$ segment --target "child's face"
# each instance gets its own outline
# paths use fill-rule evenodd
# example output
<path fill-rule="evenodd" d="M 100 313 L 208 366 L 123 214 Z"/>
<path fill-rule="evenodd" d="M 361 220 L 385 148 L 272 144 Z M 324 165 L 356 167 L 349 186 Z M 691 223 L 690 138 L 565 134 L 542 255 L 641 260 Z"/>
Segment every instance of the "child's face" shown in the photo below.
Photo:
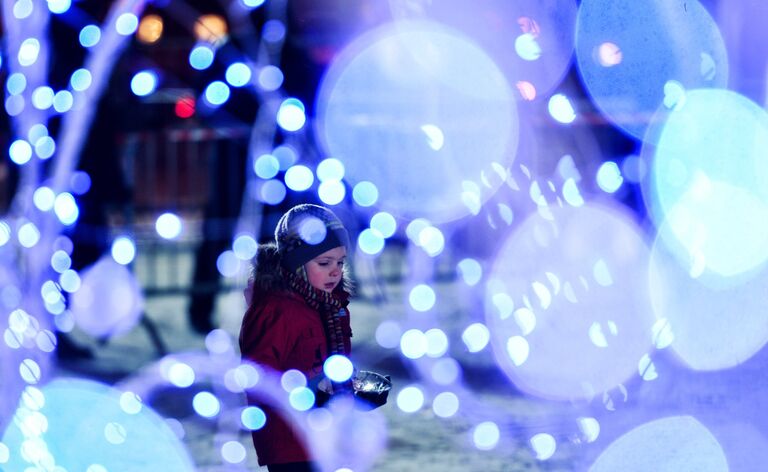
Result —
<path fill-rule="evenodd" d="M 342 275 L 342 271 L 346 256 L 346 249 L 342 246 L 327 251 L 311 260 L 305 265 L 308 281 L 314 288 L 328 292 L 332 292 L 341 280 Z"/>

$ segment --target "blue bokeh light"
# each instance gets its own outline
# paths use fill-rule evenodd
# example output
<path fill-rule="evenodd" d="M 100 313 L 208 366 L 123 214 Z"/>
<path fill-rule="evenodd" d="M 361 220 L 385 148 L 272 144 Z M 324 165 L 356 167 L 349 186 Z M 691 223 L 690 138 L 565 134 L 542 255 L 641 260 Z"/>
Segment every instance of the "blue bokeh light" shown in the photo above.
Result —
<path fill-rule="evenodd" d="M 128 12 L 122 14 L 116 19 L 115 26 L 117 32 L 121 35 L 126 36 L 131 35 L 136 32 L 139 23 L 138 18 L 135 14 Z"/>
<path fill-rule="evenodd" d="M 252 76 L 252 72 L 250 68 L 247 64 L 240 62 L 235 62 L 228 66 L 225 73 L 226 80 L 232 87 L 241 87 L 249 83 Z"/>
<path fill-rule="evenodd" d="M 306 411 L 313 407 L 315 402 L 315 395 L 309 388 L 303 387 L 299 387 L 292 390 L 289 395 L 289 402 L 293 408 L 299 411 Z"/>
<path fill-rule="evenodd" d="M 318 188 L 318 195 L 320 199 L 324 204 L 333 206 L 342 202 L 346 195 L 346 189 L 343 183 L 338 181 L 328 180 L 321 183 Z"/>
<path fill-rule="evenodd" d="M 219 106 L 225 103 L 230 98 L 230 89 L 228 85 L 221 81 L 214 81 L 207 86 L 204 93 L 205 100 L 210 104 L 214 106 Z"/>
<path fill-rule="evenodd" d="M 419 284 L 412 288 L 409 294 L 409 303 L 414 310 L 422 312 L 428 311 L 435 305 L 436 299 L 436 295 L 433 289 L 429 285 L 423 284 Z"/>
<path fill-rule="evenodd" d="M 35 38 L 26 38 L 19 47 L 18 56 L 17 54 L 18 61 L 21 66 L 30 66 L 37 61 L 40 51 L 40 41 Z"/>
<path fill-rule="evenodd" d="M 699 1 L 678 1 L 652 0 L 641 2 L 630 0 L 586 0 L 581 2 L 576 29 L 576 55 L 579 72 L 587 89 L 596 105 L 606 118 L 635 138 L 644 139 L 650 118 L 665 101 L 665 84 L 672 79 L 687 89 L 725 87 L 728 81 L 728 60 L 725 46 L 717 25 Z"/>
<path fill-rule="evenodd" d="M 621 186 L 624 180 L 622 176 L 621 171 L 616 163 L 611 161 L 603 162 L 597 171 L 596 181 L 599 187 L 604 191 L 608 193 L 615 193 Z"/>
<path fill-rule="evenodd" d="M 217 268 L 220 274 L 225 277 L 235 277 L 241 268 L 241 261 L 232 250 L 224 250 L 218 257 L 216 263 Z"/>
<path fill-rule="evenodd" d="M 372 182 L 366 181 L 360 181 L 353 188 L 353 199 L 360 207 L 369 207 L 373 205 L 378 201 L 379 195 L 378 188 Z"/>
<path fill-rule="evenodd" d="M 12 142 L 9 148 L 9 156 L 12 161 L 18 165 L 22 165 L 27 163 L 31 159 L 33 150 L 31 145 L 27 141 L 23 140 L 17 140 Z"/>
<path fill-rule="evenodd" d="M 239 260 L 249 261 L 257 254 L 258 245 L 253 236 L 249 234 L 241 234 L 236 237 L 233 243 L 233 252 Z"/>
<path fill-rule="evenodd" d="M 55 93 L 53 100 L 53 106 L 55 110 L 59 113 L 64 113 L 70 110 L 74 103 L 74 98 L 71 92 L 66 90 L 62 90 Z"/>
<path fill-rule="evenodd" d="M 453 416 L 458 412 L 460 403 L 458 398 L 453 392 L 441 392 L 440 394 L 436 395 L 433 401 L 432 409 L 436 416 L 443 418 L 448 418 Z"/>
<path fill-rule="evenodd" d="M 363 253 L 371 255 L 375 255 L 381 253 L 385 245 L 385 238 L 376 230 L 368 228 L 360 232 L 358 236 L 358 246 Z"/>
<path fill-rule="evenodd" d="M 490 450 L 496 447 L 500 438 L 500 431 L 498 427 L 494 422 L 487 421 L 479 424 L 472 430 L 472 437 L 476 448 L 480 450 Z"/>
<path fill-rule="evenodd" d="M 72 262 L 70 257 L 65 251 L 61 250 L 57 250 L 51 257 L 51 266 L 57 273 L 62 273 L 70 268 Z"/>
<path fill-rule="evenodd" d="M 208 68 L 212 65 L 214 58 L 214 52 L 210 45 L 204 44 L 198 44 L 190 51 L 189 58 L 189 62 L 192 67 L 197 70 L 204 70 Z"/>
<path fill-rule="evenodd" d="M 63 224 L 68 226 L 74 224 L 77 220 L 79 216 L 79 208 L 73 196 L 67 192 L 62 192 L 56 196 L 54 203 L 54 211 L 56 215 Z"/>
<path fill-rule="evenodd" d="M 86 26 L 82 28 L 79 34 L 79 42 L 83 47 L 90 48 L 98 44 L 101 38 L 101 29 L 96 25 L 91 24 Z"/>
<path fill-rule="evenodd" d="M 5 105 L 5 109 L 9 116 L 16 116 L 20 115 L 23 111 L 25 107 L 25 101 L 22 95 L 11 95 L 6 98 Z"/>
<path fill-rule="evenodd" d="M 295 164 L 298 160 L 298 153 L 292 146 L 288 145 L 280 145 L 273 149 L 272 154 L 278 159 L 279 165 L 280 170 L 286 170 Z"/>
<path fill-rule="evenodd" d="M 352 377 L 354 368 L 352 363 L 346 356 L 335 354 L 327 358 L 323 365 L 323 372 L 329 379 L 335 382 L 345 382 Z"/>
<path fill-rule="evenodd" d="M 462 340 L 465 344 L 470 352 L 479 352 L 487 346 L 490 340 L 490 333 L 487 327 L 481 323 L 473 323 L 465 329 L 462 335 Z"/>
<path fill-rule="evenodd" d="M 276 176 L 280 169 L 280 164 L 277 158 L 271 154 L 264 154 L 255 159 L 254 164 L 254 171 L 259 178 L 266 179 L 271 179 Z"/>
<path fill-rule="evenodd" d="M 38 209 L 42 211 L 47 211 L 52 210 L 55 198 L 55 194 L 51 188 L 42 186 L 33 191 L 33 202 Z"/>
<path fill-rule="evenodd" d="M 17 95 L 22 93 L 25 89 L 27 85 L 27 81 L 26 77 L 23 73 L 19 72 L 15 72 L 8 77 L 6 81 L 6 88 L 10 95 Z"/>
<path fill-rule="evenodd" d="M 32 94 L 32 103 L 34 107 L 40 110 L 45 110 L 49 108 L 53 105 L 54 93 L 53 88 L 46 86 L 40 86 L 35 89 Z"/>
<path fill-rule="evenodd" d="M 166 212 L 158 217 L 155 224 L 155 227 L 158 234 L 165 239 L 174 239 L 179 237 L 183 229 L 182 220 L 175 213 Z"/>
<path fill-rule="evenodd" d="M 209 418 L 216 416 L 221 411 L 221 406 L 218 398 L 210 392 L 203 391 L 196 394 L 193 398 L 193 409 L 201 416 Z"/>
<path fill-rule="evenodd" d="M 244 5 L 250 8 L 257 8 L 263 4 L 264 4 L 265 0 L 241 0 Z"/>
<path fill-rule="evenodd" d="M 314 182 L 314 176 L 311 169 L 303 165 L 294 165 L 285 172 L 285 183 L 290 190 L 299 191 L 304 191 L 310 188 Z"/>
<path fill-rule="evenodd" d="M 392 237 L 395 233 L 397 229 L 397 223 L 394 217 L 390 214 L 386 212 L 378 212 L 371 217 L 370 224 L 371 229 L 376 230 L 382 237 L 387 238 Z"/>
<path fill-rule="evenodd" d="M 72 3 L 71 0 L 47 0 L 48 9 L 55 14 L 61 14 L 67 12 L 70 8 Z"/>
<path fill-rule="evenodd" d="M 17 0 L 13 6 L 13 12 L 14 16 L 18 19 L 22 19 L 26 18 L 33 12 L 34 6 L 31 0 Z"/>
<path fill-rule="evenodd" d="M 304 125 L 306 121 L 305 108 L 302 102 L 295 98 L 288 98 L 282 102 L 278 110 L 276 119 L 279 126 L 286 131 L 293 132 L 300 130 Z"/>
<path fill-rule="evenodd" d="M 283 201 L 288 193 L 284 183 L 276 179 L 272 179 L 264 182 L 259 186 L 258 195 L 258 199 L 263 202 L 272 205 L 276 205 Z"/>
<path fill-rule="evenodd" d="M 460 261 L 457 265 L 457 269 L 465 283 L 470 286 L 476 285 L 482 279 L 482 267 L 479 262 L 474 259 L 467 258 Z"/>
<path fill-rule="evenodd" d="M 277 66 L 267 65 L 259 71 L 257 79 L 259 86 L 265 91 L 274 91 L 278 89 L 282 86 L 284 79 L 284 74 Z"/>
<path fill-rule="evenodd" d="M 328 180 L 342 181 L 345 172 L 343 163 L 337 159 L 333 158 L 327 158 L 319 163 L 316 170 L 317 178 L 322 182 Z"/>
<path fill-rule="evenodd" d="M 70 80 L 70 84 L 73 90 L 78 91 L 83 91 L 90 87 L 92 80 L 92 75 L 88 69 L 81 68 L 74 71 L 71 76 Z"/>
<path fill-rule="evenodd" d="M 130 237 L 124 236 L 115 237 L 111 247 L 111 254 L 114 260 L 118 263 L 124 265 L 130 264 L 134 259 L 136 255 L 136 246 L 134 242 Z"/>
<path fill-rule="evenodd" d="M 286 28 L 284 23 L 279 20 L 273 19 L 269 20 L 264 24 L 262 34 L 266 41 L 275 43 L 281 41 L 285 38 Z"/>
<path fill-rule="evenodd" d="M 91 179 L 87 172 L 81 171 L 74 171 L 70 179 L 70 187 L 73 193 L 77 195 L 82 195 L 88 192 L 91 186 Z"/>
<path fill-rule="evenodd" d="M 319 137 L 327 155 L 334 156 L 344 163 L 346 180 L 353 186 L 362 181 L 372 182 L 380 190 L 377 206 L 397 216 L 428 215 L 436 221 L 448 221 L 466 215 L 468 211 L 461 198 L 462 182 L 474 179 L 479 183 L 485 167 L 490 171 L 493 162 L 503 165 L 515 156 L 518 138 L 517 110 L 509 83 L 496 65 L 480 48 L 455 32 L 426 22 L 410 22 L 406 25 L 380 27 L 357 38 L 338 55 L 324 76 L 317 99 Z M 483 198 L 488 198 L 502 182 L 494 180 Z M 369 100 L 368 97 L 388 97 L 388 100 Z M 423 90 L 434 90 L 426 95 Z"/>
<path fill-rule="evenodd" d="M 143 70 L 136 73 L 133 77 L 130 84 L 132 92 L 136 95 L 142 97 L 149 95 L 156 90 L 158 83 L 158 77 L 156 73 L 150 70 Z"/>
<path fill-rule="evenodd" d="M 548 103 L 548 110 L 551 116 L 557 121 L 564 124 L 572 123 L 576 118 L 576 114 L 570 100 L 565 95 L 559 94 L 554 94 L 550 99 Z"/>
<path fill-rule="evenodd" d="M 261 429 L 266 423 L 266 415 L 259 407 L 251 406 L 243 409 L 241 416 L 241 421 L 244 427 L 253 431 Z"/>
<path fill-rule="evenodd" d="M 409 386 L 402 389 L 398 394 L 396 398 L 396 403 L 399 409 L 406 413 L 414 413 L 421 409 L 425 402 L 424 394 L 420 388 L 416 386 Z"/>

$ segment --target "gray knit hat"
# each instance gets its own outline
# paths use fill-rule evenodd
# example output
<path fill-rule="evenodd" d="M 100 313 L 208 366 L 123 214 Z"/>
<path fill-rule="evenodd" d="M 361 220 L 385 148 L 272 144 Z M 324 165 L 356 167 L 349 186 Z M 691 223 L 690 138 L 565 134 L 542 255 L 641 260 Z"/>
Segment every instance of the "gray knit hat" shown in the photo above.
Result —
<path fill-rule="evenodd" d="M 341 246 L 349 247 L 349 238 L 346 230 L 336 215 L 329 209 L 313 204 L 300 204 L 287 211 L 278 221 L 275 231 L 275 238 L 282 266 L 289 271 L 294 271 L 319 255 L 331 249 Z"/>

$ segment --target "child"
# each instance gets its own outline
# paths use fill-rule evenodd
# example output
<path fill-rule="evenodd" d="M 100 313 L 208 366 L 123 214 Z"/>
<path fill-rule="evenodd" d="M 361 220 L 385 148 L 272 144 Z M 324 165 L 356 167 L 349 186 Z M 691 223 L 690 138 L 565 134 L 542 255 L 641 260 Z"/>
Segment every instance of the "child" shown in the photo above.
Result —
<path fill-rule="evenodd" d="M 347 306 L 350 296 L 345 275 L 345 261 L 349 239 L 346 230 L 334 213 L 324 207 L 308 204 L 302 204 L 292 208 L 281 217 L 275 231 L 275 243 L 260 246 L 256 259 L 253 275 L 245 294 L 248 306 L 240 331 L 240 347 L 243 358 L 278 371 L 297 369 L 309 379 L 310 385 L 315 385 L 322 379 L 323 363 L 330 355 L 339 354 L 349 356 L 351 348 L 351 331 Z M 271 409 L 260 404 L 267 414 L 266 426 L 252 433 L 260 465 L 267 465 L 269 471 L 311 471 L 315 468 L 306 450 L 286 422 Z M 334 385 L 336 391 L 345 386 Z"/>

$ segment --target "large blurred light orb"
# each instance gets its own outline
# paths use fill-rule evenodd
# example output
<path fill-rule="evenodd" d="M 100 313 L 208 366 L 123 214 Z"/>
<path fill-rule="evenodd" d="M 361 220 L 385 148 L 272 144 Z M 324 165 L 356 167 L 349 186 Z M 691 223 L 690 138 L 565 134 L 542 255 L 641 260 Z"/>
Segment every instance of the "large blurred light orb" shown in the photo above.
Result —
<path fill-rule="evenodd" d="M 64 113 L 70 110 L 74 103 L 74 98 L 71 92 L 67 90 L 62 90 L 55 93 L 53 101 L 53 106 L 55 110 L 59 113 Z"/>
<path fill-rule="evenodd" d="M 496 447 L 500 438 L 500 431 L 498 427 L 494 422 L 487 421 L 479 424 L 472 430 L 472 436 L 475 447 L 480 450 L 490 450 Z"/>
<path fill-rule="evenodd" d="M 241 62 L 236 62 L 229 65 L 226 70 L 225 75 L 226 80 L 232 87 L 242 87 L 250 82 L 252 74 L 250 67 L 248 65 Z"/>
<path fill-rule="evenodd" d="M 651 328 L 655 321 L 650 312 L 647 268 L 649 251 L 639 228 L 627 211 L 604 204 L 594 203 L 577 208 L 569 207 L 555 208 L 545 217 L 537 213 L 527 218 L 502 246 L 486 285 L 486 321 L 496 359 L 502 369 L 521 390 L 541 397 L 562 400 L 586 398 L 614 387 L 636 372 L 638 360 L 652 348 Z"/>
<path fill-rule="evenodd" d="M 285 183 L 290 190 L 299 191 L 303 191 L 309 189 L 312 185 L 314 181 L 314 175 L 311 169 L 303 165 L 294 165 L 285 171 Z"/>
<path fill-rule="evenodd" d="M 512 84 L 525 83 L 544 97 L 561 81 L 569 66 L 574 46 L 574 29 L 577 7 L 575 0 L 487 0 L 473 4 L 470 13 L 466 0 L 389 0 L 393 16 L 398 19 L 431 20 L 457 30 L 468 37 L 487 53 Z M 521 89 L 521 99 L 526 97 Z"/>
<path fill-rule="evenodd" d="M 13 6 L 13 12 L 14 16 L 18 19 L 23 19 L 29 16 L 34 10 L 34 6 L 31 0 L 17 0 Z"/>
<path fill-rule="evenodd" d="M 706 472 L 726 472 L 730 470 L 726 456 L 720 444 L 710 431 L 692 416 L 677 416 L 655 420 L 637 427 L 620 437 L 608 446 L 591 466 L 588 472 L 612 472 L 616 471 L 643 472 L 651 470 L 661 472 L 675 472 L 683 470 Z"/>
<path fill-rule="evenodd" d="M 493 163 L 504 164 L 513 157 L 517 146 L 517 112 L 509 84 L 492 60 L 473 43 L 453 30 L 429 22 L 407 22 L 403 25 L 382 27 L 365 34 L 345 48 L 331 65 L 322 81 L 317 101 L 319 135 L 327 153 L 340 160 L 346 169 L 345 177 L 353 186 L 362 181 L 371 182 L 379 190 L 378 207 L 398 216 L 427 215 L 435 221 L 447 221 L 469 214 L 461 198 L 464 180 L 480 181 L 482 172 Z M 502 183 L 498 181 L 482 198 L 486 198 Z M 371 100 L 370 97 L 387 97 L 387 100 Z"/>
<path fill-rule="evenodd" d="M 211 418 L 217 415 L 221 410 L 221 405 L 219 399 L 211 393 L 206 391 L 203 391 L 196 394 L 193 398 L 192 404 L 194 409 L 199 415 L 207 418 Z"/>
<path fill-rule="evenodd" d="M 18 61 L 21 66 L 30 66 L 36 62 L 40 51 L 40 41 L 35 38 L 28 38 L 23 41 L 19 47 L 18 56 L 17 54 Z"/>
<path fill-rule="evenodd" d="M 190 51 L 189 58 L 189 62 L 192 67 L 197 70 L 204 70 L 208 68 L 213 64 L 214 54 L 212 47 L 207 44 L 198 44 Z"/>
<path fill-rule="evenodd" d="M 88 69 L 81 68 L 74 71 L 71 76 L 70 80 L 70 84 L 73 90 L 79 91 L 83 91 L 87 89 L 91 85 L 92 81 L 92 75 Z"/>
<path fill-rule="evenodd" d="M 724 278 L 738 277 L 759 269 L 768 258 L 768 162 L 763 151 L 768 145 L 768 114 L 757 105 L 739 94 L 727 90 L 701 89 L 686 92 L 684 105 L 670 112 L 664 121 L 648 131 L 657 137 L 658 146 L 642 149 L 652 163 L 649 179 L 643 189 L 647 205 L 658 226 L 665 223 L 668 231 L 662 233 L 666 244 L 684 261 L 692 255 L 700 260 L 701 268 L 698 272 L 714 273 Z"/>
<path fill-rule="evenodd" d="M 357 205 L 364 207 L 369 207 L 373 205 L 378 201 L 379 195 L 378 189 L 373 183 L 366 181 L 362 181 L 353 186 L 353 199 Z"/>
<path fill-rule="evenodd" d="M 125 413 L 120 406 L 121 392 L 114 388 L 88 380 L 70 378 L 66 379 L 56 379 L 41 388 L 45 403 L 39 409 L 40 417 L 47 419 L 47 429 L 38 444 L 41 457 L 47 456 L 56 461 L 56 470 L 95 470 L 93 464 L 102 464 L 101 470 L 172 470 L 182 472 L 193 472 L 195 467 L 184 446 L 159 414 L 146 407 L 138 414 Z M 17 423 L 11 422 L 2 437 L 2 442 L 12 451 L 8 462 L 1 466 L 7 470 L 28 471 L 29 463 L 24 460 L 23 450 L 29 451 L 29 442 Z M 22 405 L 16 411 L 16 417 L 22 417 L 28 409 Z M 110 437 L 118 439 L 117 443 L 108 441 Z M 82 447 L 86 444 L 100 447 Z M 109 432 L 110 436 L 105 438 L 105 432 Z"/>
<path fill-rule="evenodd" d="M 52 106 L 55 93 L 51 87 L 46 86 L 42 86 L 35 89 L 32 94 L 32 102 L 34 107 L 40 110 L 46 110 Z"/>
<path fill-rule="evenodd" d="M 205 100 L 210 104 L 214 106 L 219 106 L 225 103 L 230 98 L 230 89 L 228 85 L 221 81 L 214 81 L 206 87 L 204 94 Z"/>
<path fill-rule="evenodd" d="M 195 36 L 198 40 L 217 45 L 225 41 L 228 34 L 228 26 L 225 19 L 221 16 L 216 14 L 204 14 L 199 17 L 195 23 L 193 30 Z"/>
<path fill-rule="evenodd" d="M 671 342 L 670 346 L 686 365 L 695 370 L 710 371 L 732 368 L 745 362 L 763 349 L 768 341 L 768 327 L 765 322 L 764 305 L 764 287 L 768 280 L 768 271 L 764 265 L 757 275 L 738 283 L 722 283 L 719 277 L 705 273 L 692 278 L 691 272 L 698 264 L 691 258 L 685 265 L 679 255 L 673 254 L 663 239 L 663 232 L 669 232 L 666 226 L 661 229 L 653 248 L 650 264 L 650 292 L 653 309 L 657 318 L 664 322 Z"/>
<path fill-rule="evenodd" d="M 330 206 L 337 205 L 343 201 L 346 195 L 346 189 L 343 183 L 339 181 L 332 181 L 328 180 L 321 183 L 318 187 L 318 196 L 323 203 Z"/>
<path fill-rule="evenodd" d="M 331 380 L 335 382 L 345 382 L 352 377 L 354 368 L 352 363 L 346 356 L 336 354 L 331 356 L 324 362 L 323 367 L 324 374 Z"/>
<path fill-rule="evenodd" d="M 32 156 L 32 149 L 31 145 L 27 141 L 19 139 L 12 142 L 9 148 L 9 156 L 12 161 L 18 165 L 22 165 L 28 163 Z"/>
<path fill-rule="evenodd" d="M 576 58 L 582 79 L 598 108 L 610 121 L 635 138 L 647 140 L 645 131 L 653 114 L 665 102 L 665 85 L 670 79 L 679 82 L 685 89 L 725 87 L 728 77 L 728 62 L 724 43 L 716 24 L 698 0 L 652 0 L 641 2 L 630 0 L 584 0 L 580 5 L 576 30 Z"/>
<path fill-rule="evenodd" d="M 70 8 L 72 3 L 71 0 L 47 0 L 48 8 L 52 13 L 57 14 L 65 13 Z"/>
<path fill-rule="evenodd" d="M 134 241 L 130 238 L 126 236 L 118 236 L 113 242 L 111 248 L 111 255 L 116 262 L 123 265 L 128 265 L 134 260 L 136 253 L 136 247 Z"/>
<path fill-rule="evenodd" d="M 23 92 L 27 85 L 27 80 L 24 74 L 19 72 L 15 72 L 8 76 L 6 83 L 6 88 L 10 95 L 17 95 Z"/>
<path fill-rule="evenodd" d="M 85 269 L 82 273 L 80 289 L 72 295 L 70 308 L 77 324 L 83 331 L 94 337 L 102 337 L 123 334 L 134 327 L 142 314 L 144 302 L 141 287 L 131 271 L 125 266 L 118 263 L 110 256 L 104 256 L 94 264 Z"/>
<path fill-rule="evenodd" d="M 284 78 L 282 71 L 277 66 L 267 65 L 259 71 L 257 79 L 259 86 L 265 91 L 275 91 L 282 85 Z"/>
<path fill-rule="evenodd" d="M 402 389 L 398 394 L 396 398 L 396 403 L 399 409 L 406 413 L 414 413 L 421 409 L 424 404 L 425 399 L 422 390 L 417 386 L 409 386 Z"/>

